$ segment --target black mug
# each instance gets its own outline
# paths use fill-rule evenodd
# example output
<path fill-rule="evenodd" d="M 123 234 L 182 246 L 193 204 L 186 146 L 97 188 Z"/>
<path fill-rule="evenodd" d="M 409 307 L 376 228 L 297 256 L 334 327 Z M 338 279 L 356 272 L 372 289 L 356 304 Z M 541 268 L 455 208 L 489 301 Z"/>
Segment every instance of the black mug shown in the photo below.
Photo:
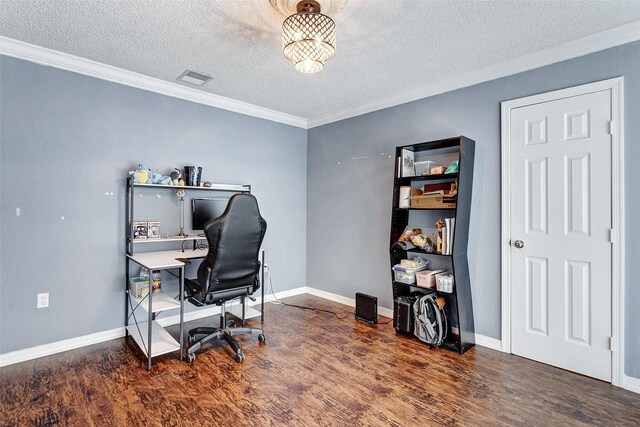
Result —
<path fill-rule="evenodd" d="M 184 166 L 185 177 L 185 181 L 187 186 L 195 186 L 199 188 L 202 174 L 202 167 L 192 166 Z"/>

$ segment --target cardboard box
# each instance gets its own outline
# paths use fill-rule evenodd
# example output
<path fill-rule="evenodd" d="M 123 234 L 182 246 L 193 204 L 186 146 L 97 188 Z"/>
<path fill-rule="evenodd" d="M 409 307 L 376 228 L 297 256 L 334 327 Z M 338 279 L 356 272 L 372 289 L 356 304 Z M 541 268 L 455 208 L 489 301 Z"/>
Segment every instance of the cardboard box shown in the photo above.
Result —
<path fill-rule="evenodd" d="M 436 287 L 436 275 L 444 272 L 444 270 L 426 270 L 415 273 L 417 287 L 425 288 L 429 288 L 431 289 Z"/>
<path fill-rule="evenodd" d="M 411 208 L 456 208 L 456 203 L 455 198 L 445 196 L 436 194 L 437 195 L 422 195 L 410 196 Z"/>

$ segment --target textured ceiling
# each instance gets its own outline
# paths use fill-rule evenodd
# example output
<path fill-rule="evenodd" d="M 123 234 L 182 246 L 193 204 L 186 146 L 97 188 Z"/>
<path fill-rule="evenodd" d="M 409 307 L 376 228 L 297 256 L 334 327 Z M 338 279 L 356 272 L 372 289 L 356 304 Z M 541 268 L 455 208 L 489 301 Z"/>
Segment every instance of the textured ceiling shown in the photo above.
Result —
<path fill-rule="evenodd" d="M 284 17 L 276 12 L 266 0 L 122 0 L 118 1 L 0 0 L 0 35 L 173 82 L 188 67 L 215 76 L 201 90 L 308 119 L 315 119 L 377 100 L 402 94 L 444 79 L 640 19 L 640 1 L 547 1 L 543 0 L 435 1 L 350 0 L 335 18 L 338 34 L 336 55 L 320 73 L 308 75 L 297 72 L 282 54 L 280 30 Z"/>

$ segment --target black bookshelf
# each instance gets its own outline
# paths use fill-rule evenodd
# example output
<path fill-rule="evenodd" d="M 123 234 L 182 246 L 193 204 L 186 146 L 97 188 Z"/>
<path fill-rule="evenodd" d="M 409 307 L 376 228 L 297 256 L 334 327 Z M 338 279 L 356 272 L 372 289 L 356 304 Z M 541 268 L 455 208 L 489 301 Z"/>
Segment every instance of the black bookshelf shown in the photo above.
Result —
<path fill-rule="evenodd" d="M 439 293 L 445 298 L 447 314 L 449 321 L 449 331 L 442 347 L 462 354 L 475 345 L 475 334 L 470 280 L 467 255 L 468 237 L 472 190 L 475 146 L 475 142 L 467 137 L 461 136 L 447 139 L 396 147 L 396 159 L 401 158 L 403 148 L 414 152 L 415 160 L 430 160 L 432 156 L 452 156 L 456 154 L 459 161 L 459 172 L 455 174 L 429 175 L 423 176 L 401 177 L 401 164 L 397 161 L 394 180 L 391 229 L 390 236 L 390 255 L 391 267 L 410 256 L 420 256 L 429 260 L 434 267 L 445 267 L 453 272 L 455 285 L 452 293 Z M 409 225 L 432 223 L 434 229 L 437 218 L 455 218 L 455 228 L 451 254 L 429 253 L 418 249 L 404 250 L 395 245 L 405 228 Z M 418 187 L 425 183 L 436 182 L 453 182 L 457 180 L 457 199 L 455 208 L 399 208 L 399 192 L 401 186 L 409 186 Z M 393 298 L 409 295 L 415 292 L 425 292 L 422 288 L 395 281 L 391 271 Z"/>

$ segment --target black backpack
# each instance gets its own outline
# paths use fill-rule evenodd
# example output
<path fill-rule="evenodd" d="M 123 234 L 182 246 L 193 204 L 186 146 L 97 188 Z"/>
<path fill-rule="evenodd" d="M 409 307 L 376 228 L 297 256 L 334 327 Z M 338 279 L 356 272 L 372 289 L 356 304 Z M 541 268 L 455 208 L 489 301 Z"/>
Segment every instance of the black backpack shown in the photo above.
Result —
<path fill-rule="evenodd" d="M 446 312 L 438 306 L 436 299 L 438 296 L 436 292 L 429 292 L 415 300 L 413 307 L 414 315 L 414 335 L 422 341 L 433 346 L 439 346 L 447 335 L 448 326 Z"/>

